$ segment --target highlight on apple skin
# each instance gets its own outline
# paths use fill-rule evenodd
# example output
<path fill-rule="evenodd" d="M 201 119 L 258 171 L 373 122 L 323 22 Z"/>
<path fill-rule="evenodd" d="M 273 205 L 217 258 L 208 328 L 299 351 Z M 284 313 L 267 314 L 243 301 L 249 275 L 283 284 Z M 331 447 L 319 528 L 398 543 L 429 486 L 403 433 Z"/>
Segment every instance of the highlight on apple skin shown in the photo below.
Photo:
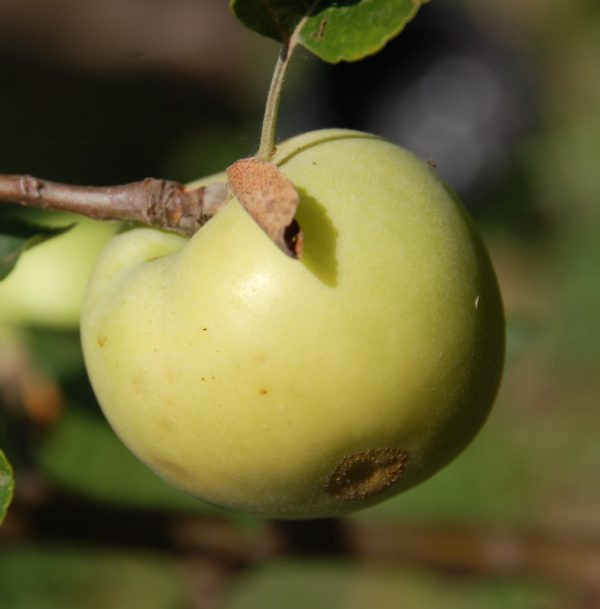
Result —
<path fill-rule="evenodd" d="M 345 130 L 324 130 L 298 136 L 279 145 L 274 161 L 293 182 L 302 197 L 297 216 L 305 235 L 302 259 L 290 259 L 276 247 L 234 199 L 190 239 L 143 227 L 114 237 L 98 261 L 85 297 L 81 326 L 86 363 L 96 395 L 112 427 L 132 451 L 162 477 L 202 499 L 226 508 L 279 518 L 307 518 L 340 515 L 371 505 L 429 478 L 461 452 L 474 437 L 487 417 L 497 391 L 504 359 L 504 317 L 495 275 L 482 241 L 457 198 L 427 165 L 405 150 L 372 135 Z"/>

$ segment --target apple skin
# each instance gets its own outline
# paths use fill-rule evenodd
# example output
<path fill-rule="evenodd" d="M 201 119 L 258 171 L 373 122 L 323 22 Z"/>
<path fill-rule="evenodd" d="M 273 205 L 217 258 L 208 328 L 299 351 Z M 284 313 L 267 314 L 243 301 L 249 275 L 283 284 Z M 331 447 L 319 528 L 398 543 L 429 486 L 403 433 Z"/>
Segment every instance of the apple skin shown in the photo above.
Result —
<path fill-rule="evenodd" d="M 97 257 L 118 228 L 119 223 L 94 221 L 69 214 L 52 213 L 50 217 L 46 214 L 40 214 L 39 221 L 44 224 L 62 226 L 77 223 L 70 230 L 31 248 L 20 257 L 16 267 L 0 284 L 0 324 L 11 326 L 33 326 L 61 330 L 72 330 L 78 327 L 84 293 L 88 280 Z"/>
<path fill-rule="evenodd" d="M 207 501 L 226 508 L 280 518 L 308 518 L 340 515 L 374 504 L 431 476 L 463 450 L 485 421 L 497 391 L 504 359 L 504 318 L 496 278 L 485 248 L 458 200 L 428 166 L 403 149 L 369 134 L 339 130 L 306 133 L 281 144 L 273 160 L 295 184 L 302 198 L 297 216 L 306 237 L 301 261 L 285 257 L 234 199 L 189 240 L 152 229 L 137 229 L 115 237 L 99 259 L 86 295 L 81 326 L 86 365 L 98 400 L 117 434 L 142 461 L 170 482 Z"/>

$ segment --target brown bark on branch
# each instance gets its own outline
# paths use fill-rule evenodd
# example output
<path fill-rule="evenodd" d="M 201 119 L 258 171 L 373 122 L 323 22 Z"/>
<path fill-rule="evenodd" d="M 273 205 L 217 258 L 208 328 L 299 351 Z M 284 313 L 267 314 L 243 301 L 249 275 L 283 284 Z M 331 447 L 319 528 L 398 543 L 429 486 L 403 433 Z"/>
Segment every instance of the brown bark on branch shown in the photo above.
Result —
<path fill-rule="evenodd" d="M 361 561 L 384 565 L 418 566 L 450 573 L 486 577 L 508 576 L 544 580 L 568 586 L 587 594 L 595 601 L 600 597 L 600 542 L 594 528 L 577 530 L 565 528 L 543 530 L 499 529 L 470 526 L 380 525 L 362 523 L 358 520 L 273 521 L 250 537 L 225 516 L 185 516 L 159 510 L 129 509 L 98 503 L 44 486 L 43 480 L 33 477 L 17 481 L 15 500 L 0 531 L 0 544 L 47 543 L 98 545 L 128 549 L 145 548 L 182 556 L 199 556 L 236 569 L 255 566 L 280 558 L 316 556 L 329 559 Z M 596 601 L 588 607 L 599 607 Z M 102 527 L 89 525 L 101 522 Z"/>
<path fill-rule="evenodd" d="M 131 221 L 172 230 L 190 236 L 209 218 L 213 216 L 224 205 L 227 195 L 226 184 L 216 183 L 188 190 L 184 185 L 177 182 L 152 178 L 123 185 L 106 187 L 79 186 L 56 183 L 25 175 L 0 175 L 0 202 L 15 203 L 31 207 L 76 213 L 97 220 L 112 220 Z"/>

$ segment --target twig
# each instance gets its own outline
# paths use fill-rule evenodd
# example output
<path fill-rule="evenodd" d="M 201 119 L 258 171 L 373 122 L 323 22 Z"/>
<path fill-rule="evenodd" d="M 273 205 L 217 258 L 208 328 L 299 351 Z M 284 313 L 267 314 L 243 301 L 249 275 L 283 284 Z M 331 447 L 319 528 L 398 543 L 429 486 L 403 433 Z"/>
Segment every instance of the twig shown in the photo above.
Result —
<path fill-rule="evenodd" d="M 215 183 L 189 190 L 183 185 L 173 181 L 151 178 L 123 185 L 106 187 L 79 186 L 56 183 L 25 175 L 0 175 L 0 203 L 17 203 L 25 206 L 76 213 L 97 220 L 117 220 L 138 222 L 147 225 L 165 228 L 190 236 L 209 218 L 219 211 L 224 204 L 227 196 L 226 184 Z"/>

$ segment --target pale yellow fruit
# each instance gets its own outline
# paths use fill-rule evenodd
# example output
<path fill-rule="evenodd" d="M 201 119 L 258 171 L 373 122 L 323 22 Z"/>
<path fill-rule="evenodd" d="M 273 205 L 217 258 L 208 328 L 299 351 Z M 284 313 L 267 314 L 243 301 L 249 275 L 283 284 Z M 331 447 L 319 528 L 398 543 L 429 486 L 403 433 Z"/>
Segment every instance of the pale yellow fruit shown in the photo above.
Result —
<path fill-rule="evenodd" d="M 42 220 L 45 224 L 63 226 L 76 223 L 69 231 L 33 247 L 20 257 L 15 268 L 0 284 L 0 324 L 13 325 L 31 325 L 55 329 L 75 329 L 78 325 L 85 288 L 97 257 L 118 228 L 118 223 L 102 223 L 68 214 L 54 214 Z"/>
<path fill-rule="evenodd" d="M 405 150 L 365 133 L 331 130 L 305 134 L 281 144 L 274 160 L 300 191 L 299 220 L 305 234 L 304 254 L 300 262 L 284 256 L 234 199 L 189 241 L 174 235 L 143 228 L 116 237 L 100 258 L 88 290 L 82 316 L 83 347 L 89 374 L 100 404 L 117 433 L 136 455 L 167 480 L 205 500 L 232 509 L 285 518 L 319 517 L 345 513 L 371 504 L 410 487 L 435 473 L 466 446 L 484 422 L 497 390 L 503 361 L 504 322 L 496 278 L 484 248 L 458 200 L 427 166 Z"/>

